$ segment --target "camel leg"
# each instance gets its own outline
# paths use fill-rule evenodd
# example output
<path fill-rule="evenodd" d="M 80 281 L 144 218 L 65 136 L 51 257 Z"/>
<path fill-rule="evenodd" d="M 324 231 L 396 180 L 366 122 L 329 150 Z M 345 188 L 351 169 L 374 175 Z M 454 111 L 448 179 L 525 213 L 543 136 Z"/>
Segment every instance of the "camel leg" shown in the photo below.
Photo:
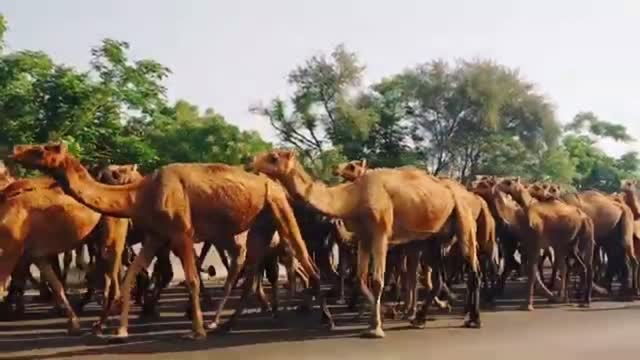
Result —
<path fill-rule="evenodd" d="M 240 249 L 235 249 L 231 259 L 230 267 L 228 273 L 227 278 L 225 279 L 223 296 L 217 307 L 216 314 L 213 321 L 207 325 L 208 329 L 215 329 L 219 322 L 225 305 L 238 278 L 240 271 L 244 266 L 246 258 L 246 248 L 242 248 Z"/>
<path fill-rule="evenodd" d="M 639 266 L 638 261 L 634 254 L 633 253 L 633 249 L 627 249 L 627 255 L 629 259 L 629 266 L 631 270 L 631 278 L 632 288 L 633 294 L 634 296 L 638 294 L 638 274 Z"/>
<path fill-rule="evenodd" d="M 60 278 L 62 282 L 63 286 L 66 286 L 71 263 L 73 259 L 73 255 L 71 250 L 63 253 L 63 265 Z"/>
<path fill-rule="evenodd" d="M 279 296 L 278 292 L 279 280 L 279 267 L 278 258 L 276 254 L 270 262 L 266 264 L 266 270 L 267 278 L 271 285 L 272 297 L 271 311 L 274 317 L 278 317 L 279 307 Z M 294 279 L 295 282 L 295 276 Z"/>
<path fill-rule="evenodd" d="M 366 241 L 360 241 L 358 245 L 358 257 L 357 261 L 358 271 L 358 280 L 359 284 L 360 294 L 364 296 L 372 310 L 375 300 L 371 291 L 368 286 L 369 264 L 370 260 L 371 252 L 369 245 L 364 243 Z M 364 304 L 361 305 L 364 307 Z"/>
<path fill-rule="evenodd" d="M 417 310 L 417 282 L 420 253 L 412 253 L 407 256 L 406 263 L 405 284 L 405 311 L 404 318 L 408 320 L 412 320 L 415 318 Z M 424 270 L 425 276 L 429 276 L 431 271 L 429 267 Z"/>
<path fill-rule="evenodd" d="M 114 301 L 111 307 L 113 308 L 117 303 L 121 303 L 120 325 L 117 331 L 117 336 L 120 338 L 124 338 L 128 337 L 128 319 L 130 304 L 130 296 L 132 287 L 138 273 L 149 266 L 151 261 L 162 244 L 155 241 L 145 241 L 140 251 L 136 256 L 132 264 L 127 270 L 121 289 L 121 295 L 118 301 Z"/>
<path fill-rule="evenodd" d="M 166 288 L 173 278 L 174 274 L 170 260 L 170 251 L 168 247 L 166 247 L 157 252 L 157 258 L 151 277 L 150 281 L 152 285 L 151 289 L 149 290 L 145 288 L 143 292 L 145 298 L 144 301 L 142 311 L 143 316 L 150 316 L 152 317 L 157 315 L 156 308 L 157 303 L 163 290 Z"/>
<path fill-rule="evenodd" d="M 563 251 L 561 252 L 559 251 L 554 262 L 558 264 L 558 269 L 560 276 L 560 286 L 558 294 L 561 303 L 568 303 L 567 288 L 568 267 L 567 261 L 568 263 L 567 253 Z"/>
<path fill-rule="evenodd" d="M 185 275 L 186 284 L 188 288 L 191 302 L 192 316 L 192 333 L 186 336 L 194 340 L 203 339 L 207 336 L 203 325 L 203 316 L 200 304 L 200 283 L 197 272 L 195 256 L 193 249 L 193 243 L 192 236 L 188 234 L 184 234 L 172 240 L 172 251 L 180 258 Z"/>
<path fill-rule="evenodd" d="M 416 315 L 415 319 L 411 323 L 411 325 L 417 328 L 424 328 L 429 308 L 431 304 L 439 293 L 441 292 L 443 283 L 445 282 L 442 270 L 445 266 L 443 255 L 439 242 L 433 240 L 428 249 L 425 250 L 426 261 L 431 265 L 432 285 L 431 289 L 428 290 L 427 296 L 420 310 Z"/>
<path fill-rule="evenodd" d="M 104 284 L 103 306 L 100 318 L 97 322 L 93 324 L 93 329 L 94 333 L 101 333 L 102 330 L 110 314 L 111 307 L 115 299 L 120 299 L 120 288 L 119 279 L 120 265 L 122 261 L 122 256 L 124 249 L 122 246 L 117 246 L 113 249 L 110 249 L 109 253 L 105 262 L 106 266 L 104 276 Z"/>
<path fill-rule="evenodd" d="M 540 255 L 539 247 L 534 244 L 529 245 L 530 251 L 528 251 L 528 257 L 525 262 L 526 264 L 528 276 L 527 289 L 528 293 L 526 302 L 524 306 L 526 310 L 532 311 L 534 309 L 533 304 L 533 298 L 536 282 L 542 290 L 544 294 L 548 299 L 552 299 L 554 296 L 548 289 L 541 280 L 538 273 L 536 265 L 539 259 Z"/>
<path fill-rule="evenodd" d="M 57 303 L 61 306 L 63 306 L 69 321 L 68 328 L 69 334 L 77 334 L 80 329 L 80 325 L 79 320 L 68 301 L 62 284 L 56 275 L 50 263 L 46 260 L 40 260 L 36 263 L 42 275 L 49 283 L 52 287 Z"/>
<path fill-rule="evenodd" d="M 385 335 L 382 328 L 381 305 L 381 299 L 384 286 L 384 276 L 386 263 L 386 259 L 388 243 L 388 235 L 382 231 L 378 231 L 378 233 L 374 233 L 372 238 L 371 249 L 373 274 L 372 279 L 372 292 L 366 296 L 369 297 L 372 308 L 372 315 L 369 329 L 362 333 L 364 337 L 383 338 Z M 362 272 L 362 264 L 360 270 Z M 364 259 L 360 258 L 359 261 Z"/>
<path fill-rule="evenodd" d="M 259 273 L 262 274 L 258 277 L 258 281 L 255 286 L 255 294 L 261 307 L 261 311 L 264 313 L 268 312 L 271 306 L 264 291 L 263 281 L 265 273 L 267 273 L 266 265 L 264 262 Z M 271 259 L 267 260 L 271 262 Z"/>

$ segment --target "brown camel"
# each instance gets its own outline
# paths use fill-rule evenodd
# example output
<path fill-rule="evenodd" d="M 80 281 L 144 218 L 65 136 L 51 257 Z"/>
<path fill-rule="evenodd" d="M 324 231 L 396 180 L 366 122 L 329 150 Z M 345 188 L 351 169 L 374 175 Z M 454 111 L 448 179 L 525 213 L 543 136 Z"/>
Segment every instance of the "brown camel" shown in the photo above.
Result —
<path fill-rule="evenodd" d="M 128 223 L 126 219 L 116 219 L 100 215 L 81 205 L 77 204 L 86 210 L 82 212 L 75 211 L 78 207 L 70 209 L 67 216 L 86 217 L 88 213 L 98 215 L 100 219 L 90 233 L 69 245 L 67 249 L 75 245 L 80 248 L 92 240 L 99 243 L 100 249 L 99 253 L 105 264 L 104 270 L 105 290 L 105 300 L 100 320 L 94 324 L 94 330 L 99 330 L 107 317 L 110 303 L 110 293 L 119 296 L 119 274 L 122 253 L 124 248 Z M 67 201 L 72 198 L 67 197 L 54 179 L 46 177 L 21 179 L 13 182 L 0 193 L 0 198 L 9 199 L 19 197 L 23 194 L 45 190 L 57 193 Z M 63 247 L 64 238 L 54 239 L 61 244 L 51 244 L 45 228 L 33 228 L 31 236 L 41 236 L 39 242 L 47 241 L 47 244 Z M 113 165 L 107 170 L 131 177 L 137 175 L 134 167 L 127 165 Z M 57 253 L 46 248 L 43 250 L 55 255 L 52 260 L 57 262 Z M 61 274 L 63 288 L 64 286 L 65 271 Z M 61 206 L 56 201 L 49 206 Z M 88 291 L 92 288 L 90 283 Z M 63 215 L 68 213 L 63 211 Z M 70 253 L 70 249 L 65 254 Z M 29 257 L 33 255 L 28 253 Z"/>
<path fill-rule="evenodd" d="M 587 287 L 585 295 L 585 305 L 589 305 L 591 300 L 593 271 L 592 267 L 593 255 L 595 245 L 593 223 L 588 215 L 579 208 L 559 201 L 548 195 L 544 196 L 548 201 L 535 201 L 530 194 L 529 190 L 525 188 L 518 177 L 503 179 L 497 183 L 496 189 L 511 196 L 522 208 L 522 213 L 519 217 L 519 227 L 525 230 L 524 238 L 528 276 L 528 289 L 527 310 L 533 310 L 533 304 L 534 280 L 538 283 L 549 298 L 555 299 L 541 281 L 536 268 L 540 255 L 540 251 L 549 245 L 553 247 L 556 259 L 559 263 L 559 270 L 561 278 L 560 293 L 560 301 L 567 302 L 566 283 L 567 265 L 566 259 L 572 255 L 585 267 L 586 275 L 585 283 Z"/>
<path fill-rule="evenodd" d="M 8 198 L 0 203 L 0 287 L 4 286 L 7 278 L 22 256 L 28 256 L 39 268 L 42 276 L 52 287 L 57 301 L 66 311 L 69 321 L 69 331 L 73 333 L 79 330 L 79 320 L 70 305 L 65 295 L 63 286 L 53 269 L 49 257 L 77 246 L 88 237 L 100 219 L 100 215 L 92 211 L 56 189 L 40 189 L 40 190 L 24 192 L 17 196 Z"/>
<path fill-rule="evenodd" d="M 609 196 L 593 189 L 575 194 L 563 194 L 562 198 L 564 202 L 580 208 L 592 219 L 594 226 L 594 234 L 597 245 L 603 248 L 608 257 L 607 274 L 608 285 L 610 290 L 611 278 L 617 274 L 621 283 L 621 293 L 625 298 L 632 292 L 636 293 L 638 289 L 638 278 L 639 266 L 633 246 L 634 216 L 631 208 L 614 200 Z M 629 285 L 629 278 L 631 278 L 631 291 Z"/>
<path fill-rule="evenodd" d="M 93 333 L 102 333 L 104 325 L 107 320 L 114 301 L 120 298 L 120 273 L 122 262 L 122 257 L 126 246 L 127 234 L 129 230 L 129 219 L 106 216 L 102 216 L 98 228 L 100 232 L 99 238 L 99 248 L 98 255 L 104 263 L 104 282 L 103 309 L 100 318 L 93 325 Z M 137 170 L 137 165 L 131 164 L 129 165 L 108 165 L 99 172 L 96 179 L 105 183 L 113 185 L 124 185 L 139 180 L 142 176 Z"/>
<path fill-rule="evenodd" d="M 498 253 L 498 248 L 496 240 L 496 223 L 486 202 L 482 197 L 468 190 L 458 182 L 450 178 L 440 176 L 439 180 L 447 185 L 451 190 L 455 191 L 470 209 L 477 225 L 476 233 L 476 237 L 478 245 L 478 252 L 483 268 L 483 272 L 485 276 L 489 273 L 497 276 L 499 264 Z M 348 181 L 352 181 L 365 174 L 368 170 L 366 160 L 363 159 L 349 162 L 338 165 L 334 173 Z M 408 166 L 400 168 L 412 168 Z"/>
<path fill-rule="evenodd" d="M 609 196 L 618 203 L 625 204 L 631 209 L 633 208 L 633 204 L 630 205 L 628 202 L 633 201 L 634 197 L 629 198 L 629 194 L 625 194 L 625 192 L 630 190 L 635 192 L 635 189 L 627 189 L 631 185 L 635 186 L 635 183 L 631 182 L 626 182 L 629 180 L 623 180 L 623 191 L 618 193 L 614 193 Z M 634 222 L 634 240 L 633 238 L 634 246 L 634 254 L 640 254 L 640 219 L 636 219 Z M 632 210 L 633 213 L 635 210 Z"/>
<path fill-rule="evenodd" d="M 373 310 L 371 326 L 363 335 L 375 337 L 384 337 L 381 318 L 381 297 L 384 286 L 385 263 L 388 246 L 407 243 L 416 239 L 431 239 L 425 245 L 450 247 L 454 239 L 460 241 L 464 256 L 470 266 L 468 308 L 470 312 L 470 319 L 464 322 L 467 327 L 480 327 L 479 302 L 479 267 L 476 255 L 475 223 L 468 208 L 450 188 L 418 169 L 378 169 L 370 171 L 356 181 L 329 187 L 320 182 L 314 182 L 297 161 L 294 152 L 285 150 L 274 150 L 255 156 L 253 164 L 254 169 L 280 181 L 294 197 L 298 198 L 325 215 L 343 219 L 349 230 L 353 231 L 358 240 L 358 273 L 362 290 L 368 299 Z M 366 283 L 371 255 L 373 271 L 372 292 Z M 424 306 L 419 315 L 420 325 L 424 324 Z M 425 304 L 431 303 L 429 298 Z M 438 292 L 442 289 L 436 286 Z M 441 254 L 441 250 L 434 253 Z"/>
<path fill-rule="evenodd" d="M 404 291 L 405 318 L 411 320 L 415 318 L 417 311 L 418 279 L 423 279 L 423 285 L 428 291 L 432 291 L 432 282 L 431 280 L 432 270 L 430 265 L 420 260 L 423 258 L 421 249 L 411 246 L 408 248 L 405 246 L 397 246 L 390 249 L 387 259 L 392 261 L 396 260 L 397 264 L 393 264 L 388 261 L 386 265 L 387 279 L 395 275 L 387 273 L 391 270 L 399 271 L 400 281 L 403 283 Z M 366 159 L 360 159 L 338 164 L 333 170 L 334 175 L 340 177 L 345 181 L 353 182 L 361 177 L 369 170 Z M 433 300 L 434 304 L 440 309 L 449 310 L 450 307 L 448 303 L 439 299 L 437 294 Z M 418 268 L 422 266 L 423 276 L 418 277 Z M 389 312 L 395 317 L 396 310 L 393 309 Z M 390 256 L 394 250 L 398 253 L 394 256 Z M 451 296 L 449 290 L 446 290 L 447 295 Z M 347 238 L 353 238 L 355 240 L 352 235 Z M 385 278 L 385 283 L 389 281 Z M 446 283 L 442 285 L 446 288 Z"/>
<path fill-rule="evenodd" d="M 130 292 L 136 275 L 141 269 L 147 267 L 155 254 L 163 246 L 167 244 L 182 262 L 192 303 L 193 332 L 188 336 L 201 340 L 206 337 L 199 300 L 200 291 L 193 249 L 194 242 L 236 235 L 249 229 L 259 216 L 273 216 L 280 236 L 292 246 L 301 265 L 319 287 L 318 271 L 310 258 L 283 189 L 268 178 L 250 173 L 224 164 L 171 164 L 161 168 L 132 184 L 117 186 L 109 186 L 95 181 L 77 159 L 68 153 L 66 144 L 46 144 L 41 145 L 24 145 L 14 147 L 13 159 L 26 166 L 39 169 L 52 175 L 62 186 L 65 191 L 81 203 L 105 215 L 132 219 L 135 224 L 143 227 L 148 237 L 127 272 L 121 290 L 121 321 L 117 333 L 118 337 L 127 337 Z M 247 264 L 247 271 L 255 271 L 255 264 Z M 265 251 L 264 247 L 253 250 Z M 251 244 L 251 233 L 247 242 Z M 324 312 L 328 313 L 325 303 Z"/>

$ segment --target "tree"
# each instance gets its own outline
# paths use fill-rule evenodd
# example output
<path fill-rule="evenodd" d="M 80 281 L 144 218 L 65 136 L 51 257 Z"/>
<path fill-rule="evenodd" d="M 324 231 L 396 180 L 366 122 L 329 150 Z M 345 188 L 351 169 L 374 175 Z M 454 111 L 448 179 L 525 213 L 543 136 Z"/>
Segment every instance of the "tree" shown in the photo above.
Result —
<path fill-rule="evenodd" d="M 580 112 L 574 117 L 573 121 L 565 126 L 566 131 L 577 133 L 586 133 L 597 138 L 610 138 L 617 141 L 625 142 L 629 142 L 634 140 L 632 136 L 628 134 L 626 127 L 623 125 L 613 123 L 601 120 L 592 112 Z"/>
<path fill-rule="evenodd" d="M 395 80 L 405 96 L 407 115 L 412 121 L 412 132 L 417 151 L 423 158 L 427 166 L 435 173 L 454 170 L 463 178 L 477 171 L 483 156 L 490 156 L 486 151 L 487 140 L 499 138 L 500 132 L 518 137 L 529 151 L 539 151 L 553 144 L 557 139 L 559 127 L 555 120 L 552 108 L 545 98 L 535 93 L 533 85 L 521 79 L 518 72 L 490 61 L 481 60 L 461 61 L 453 65 L 441 60 L 436 60 L 419 65 L 396 76 Z"/>
<path fill-rule="evenodd" d="M 164 82 L 171 71 L 152 59 L 133 60 L 128 57 L 129 43 L 106 38 L 100 45 L 91 49 L 92 57 L 89 70 L 82 72 L 72 67 L 56 64 L 45 53 L 36 51 L 0 52 L 0 151 L 7 152 L 13 145 L 21 143 L 38 143 L 61 139 L 69 144 L 70 149 L 88 165 L 107 162 L 140 164 L 145 171 L 173 161 L 190 161 L 239 163 L 250 155 L 270 147 L 256 132 L 241 131 L 210 110 L 201 115 L 195 107 L 185 102 L 178 102 L 174 107 L 167 104 Z M 6 27 L 4 20 L 0 15 L 0 44 Z"/>
<path fill-rule="evenodd" d="M 177 102 L 173 107 L 165 109 L 163 117 L 155 122 L 154 126 L 148 130 L 148 137 L 152 148 L 156 149 L 159 159 L 158 165 L 176 162 L 218 162 L 232 164 L 241 164 L 252 155 L 270 149 L 270 144 L 262 140 L 260 136 L 254 131 L 241 131 L 235 126 L 228 124 L 222 116 L 209 109 L 202 115 L 196 106 L 182 100 Z"/>
<path fill-rule="evenodd" d="M 7 30 L 7 24 L 5 19 L 1 12 L 0 15 L 0 52 L 1 54 L 4 47 L 4 36 Z"/>
<path fill-rule="evenodd" d="M 294 93 L 291 99 L 292 111 L 288 112 L 286 102 L 279 98 L 274 99 L 269 106 L 253 106 L 250 110 L 268 118 L 281 140 L 287 145 L 295 147 L 302 155 L 307 165 L 317 174 L 331 168 L 334 161 L 344 161 L 344 154 L 356 155 L 360 147 L 353 144 L 361 144 L 367 139 L 368 131 L 378 118 L 367 109 L 358 107 L 349 95 L 360 83 L 364 68 L 354 53 L 347 51 L 343 45 L 338 45 L 328 57 L 323 54 L 312 57 L 289 74 L 288 81 L 294 88 Z M 331 156 L 324 155 L 325 151 L 331 151 Z"/>

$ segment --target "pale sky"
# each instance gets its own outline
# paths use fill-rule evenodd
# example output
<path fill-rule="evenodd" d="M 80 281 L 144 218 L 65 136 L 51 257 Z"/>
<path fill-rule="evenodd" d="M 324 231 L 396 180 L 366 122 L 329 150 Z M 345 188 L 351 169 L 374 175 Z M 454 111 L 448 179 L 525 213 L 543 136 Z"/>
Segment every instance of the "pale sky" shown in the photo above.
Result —
<path fill-rule="evenodd" d="M 480 57 L 493 59 L 507 66 L 519 68 L 526 79 L 535 83 L 556 105 L 558 119 L 566 123 L 579 111 L 593 111 L 603 119 L 625 124 L 636 138 L 640 139 L 640 45 L 640 0 L 533 0 L 529 1 L 509 0 L 393 0 L 330 0 L 316 1 L 290 0 L 242 0 L 226 1 L 204 0 L 110 0 L 98 1 L 76 0 L 0 0 L 0 11 L 6 16 L 10 27 L 7 39 L 9 50 L 36 49 L 45 51 L 57 61 L 86 68 L 89 60 L 89 49 L 106 37 L 129 41 L 134 58 L 154 58 L 174 71 L 167 83 L 170 100 L 183 98 L 204 108 L 211 107 L 242 128 L 254 128 L 272 140 L 274 135 L 267 121 L 253 116 L 246 110 L 250 104 L 289 94 L 285 76 L 292 68 L 318 52 L 327 52 L 340 43 L 357 52 L 367 66 L 366 81 L 370 83 L 414 65 L 437 58 L 449 59 Z M 638 147 L 606 143 L 604 147 L 613 154 Z"/>

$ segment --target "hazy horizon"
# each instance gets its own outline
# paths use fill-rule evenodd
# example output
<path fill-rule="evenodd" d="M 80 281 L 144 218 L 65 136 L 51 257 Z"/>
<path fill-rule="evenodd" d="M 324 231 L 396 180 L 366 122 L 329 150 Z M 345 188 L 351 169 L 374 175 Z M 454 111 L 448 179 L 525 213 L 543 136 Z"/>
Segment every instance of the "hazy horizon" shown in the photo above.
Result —
<path fill-rule="evenodd" d="M 198 105 L 202 110 L 211 106 L 229 121 L 245 129 L 256 129 L 268 139 L 274 141 L 274 133 L 266 120 L 252 115 L 247 110 L 250 104 L 288 95 L 287 73 L 307 58 L 320 52 L 328 52 L 339 43 L 356 52 L 367 67 L 365 82 L 371 83 L 416 64 L 438 58 L 449 60 L 478 57 L 492 59 L 507 66 L 519 68 L 524 78 L 537 84 L 556 106 L 558 120 L 568 122 L 578 111 L 593 111 L 602 119 L 626 125 L 634 137 L 640 138 L 640 109 L 631 106 L 638 103 L 634 90 L 640 82 L 640 48 L 632 46 L 633 34 L 640 33 L 640 3 L 629 0 L 617 0 L 588 3 L 576 0 L 557 2 L 546 0 L 531 2 L 499 0 L 487 1 L 453 0 L 448 2 L 399 0 L 394 2 L 354 0 L 346 1 L 329 0 L 315 3 L 281 0 L 265 2 L 240 0 L 223 4 L 200 0 L 182 1 L 126 1 L 90 2 L 78 0 L 63 0 L 52 2 L 22 0 L 4 2 L 0 7 L 9 24 L 6 40 L 8 51 L 27 49 L 46 51 L 56 61 L 87 69 L 91 48 L 107 37 L 130 42 L 132 58 L 152 58 L 169 67 L 173 73 L 166 82 L 169 100 L 184 99 Z M 610 153 L 618 155 L 637 146 L 603 142 L 601 146 Z"/>

